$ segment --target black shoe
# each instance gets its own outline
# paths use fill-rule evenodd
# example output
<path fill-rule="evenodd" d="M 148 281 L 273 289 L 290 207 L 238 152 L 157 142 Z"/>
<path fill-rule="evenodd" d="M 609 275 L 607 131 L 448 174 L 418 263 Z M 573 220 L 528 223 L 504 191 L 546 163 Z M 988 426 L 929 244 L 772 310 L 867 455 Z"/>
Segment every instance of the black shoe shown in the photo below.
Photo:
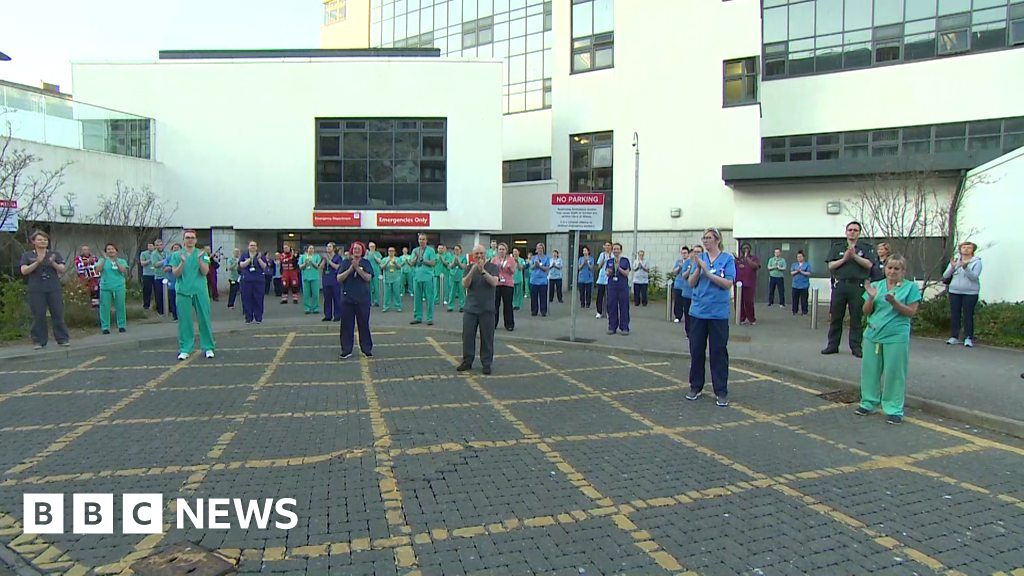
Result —
<path fill-rule="evenodd" d="M 820 351 L 822 355 L 826 355 L 837 354 L 838 352 L 838 348 L 837 348 L 828 347 Z"/>
<path fill-rule="evenodd" d="M 425 323 L 429 326 L 431 326 L 435 323 L 431 320 L 430 320 Z"/>
<path fill-rule="evenodd" d="M 862 358 L 863 356 L 863 354 L 861 350 L 853 350 L 852 353 L 852 355 L 858 358 Z"/>
<path fill-rule="evenodd" d="M 368 351 L 363 351 L 362 353 L 364 357 L 368 358 L 372 358 L 373 356 L 372 351 L 366 352 Z"/>
<path fill-rule="evenodd" d="M 866 416 L 871 414 L 871 411 L 868 410 L 862 407 L 858 406 L 854 411 L 854 414 L 858 416 Z"/>
<path fill-rule="evenodd" d="M 459 364 L 456 368 L 457 372 L 462 372 L 466 371 L 471 370 L 472 366 L 471 365 L 464 362 Z"/>
<path fill-rule="evenodd" d="M 126 331 L 126 329 L 124 328 L 119 328 L 118 331 L 120 333 L 125 333 Z"/>
<path fill-rule="evenodd" d="M 482 372 L 484 375 L 488 375 L 492 374 L 492 370 L 490 366 L 487 366 L 483 367 Z"/>
<path fill-rule="evenodd" d="M 58 342 L 58 345 L 62 347 L 68 347 L 70 346 L 70 342 L 68 341 L 64 341 L 62 342 Z"/>
<path fill-rule="evenodd" d="M 108 329 L 104 329 L 103 331 L 102 329 L 102 334 L 110 335 L 110 330 Z"/>
<path fill-rule="evenodd" d="M 543 317 L 547 317 L 547 313 L 542 313 L 541 316 Z"/>
<path fill-rule="evenodd" d="M 535 317 L 538 315 L 535 313 L 531 313 L 531 316 Z"/>
<path fill-rule="evenodd" d="M 414 320 L 410 322 L 410 326 L 411 325 L 421 324 L 423 322 L 420 320 Z"/>
<path fill-rule="evenodd" d="M 898 415 L 889 415 L 887 418 L 887 423 L 895 425 L 901 424 L 903 420 L 903 417 Z"/>
<path fill-rule="evenodd" d="M 348 352 L 346 353 L 344 352 L 339 355 L 339 359 L 343 359 L 341 360 L 347 359 L 352 357 L 352 352 Z"/>
<path fill-rule="evenodd" d="M 331 318 L 322 318 L 321 321 L 324 322 L 328 322 L 332 321 Z"/>
<path fill-rule="evenodd" d="M 514 327 L 510 327 L 506 326 L 505 329 L 510 332 L 514 331 Z"/>

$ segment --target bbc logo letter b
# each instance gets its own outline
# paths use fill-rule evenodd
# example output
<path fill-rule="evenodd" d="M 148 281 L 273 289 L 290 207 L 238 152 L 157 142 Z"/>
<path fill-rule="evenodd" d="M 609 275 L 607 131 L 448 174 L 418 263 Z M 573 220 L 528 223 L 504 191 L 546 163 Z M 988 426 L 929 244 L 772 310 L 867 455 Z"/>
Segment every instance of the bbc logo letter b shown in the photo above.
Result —
<path fill-rule="evenodd" d="M 25 493 L 23 497 L 24 534 L 62 534 L 64 530 L 64 499 L 63 494 L 31 494 Z"/>

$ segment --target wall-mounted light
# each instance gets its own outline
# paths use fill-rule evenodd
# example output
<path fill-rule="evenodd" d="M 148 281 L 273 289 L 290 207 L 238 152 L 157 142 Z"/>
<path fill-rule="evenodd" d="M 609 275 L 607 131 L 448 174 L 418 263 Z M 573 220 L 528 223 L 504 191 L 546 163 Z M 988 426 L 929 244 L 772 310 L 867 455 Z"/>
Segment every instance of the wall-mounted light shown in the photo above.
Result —
<path fill-rule="evenodd" d="M 826 213 L 829 215 L 837 215 L 841 214 L 842 209 L 842 205 L 840 201 L 830 201 L 826 203 Z"/>
<path fill-rule="evenodd" d="M 288 233 L 288 237 L 290 238 L 294 238 L 295 236 L 295 234 L 293 233 Z"/>
<path fill-rule="evenodd" d="M 670 214 L 671 218 L 680 218 L 681 216 L 681 209 L 679 208 L 673 208 L 670 210 Z"/>
<path fill-rule="evenodd" d="M 59 207 L 59 212 L 61 217 L 68 218 L 75 216 L 75 211 L 74 206 L 69 204 L 70 205 L 63 205 Z"/>

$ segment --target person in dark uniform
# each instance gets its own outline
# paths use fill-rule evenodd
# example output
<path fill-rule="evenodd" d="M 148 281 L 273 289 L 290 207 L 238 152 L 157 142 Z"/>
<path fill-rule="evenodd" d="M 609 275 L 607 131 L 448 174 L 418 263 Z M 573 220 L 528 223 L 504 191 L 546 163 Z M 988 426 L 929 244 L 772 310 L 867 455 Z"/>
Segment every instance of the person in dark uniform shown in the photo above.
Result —
<path fill-rule="evenodd" d="M 854 356 L 862 358 L 862 311 L 864 287 L 877 260 L 872 245 L 860 239 L 862 227 L 858 221 L 851 221 L 845 228 L 846 239 L 833 242 L 826 259 L 832 280 L 832 288 L 830 308 L 830 320 L 827 345 L 820 353 L 825 354 L 838 354 L 846 308 L 849 308 L 850 318 L 849 345 Z"/>

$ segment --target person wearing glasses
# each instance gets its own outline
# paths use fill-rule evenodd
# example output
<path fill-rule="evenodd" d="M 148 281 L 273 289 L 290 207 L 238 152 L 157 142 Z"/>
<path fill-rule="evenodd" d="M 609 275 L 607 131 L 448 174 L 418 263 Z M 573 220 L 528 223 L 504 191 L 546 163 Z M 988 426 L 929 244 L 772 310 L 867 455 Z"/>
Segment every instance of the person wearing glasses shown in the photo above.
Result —
<path fill-rule="evenodd" d="M 207 282 L 207 275 L 210 271 L 211 259 L 209 255 L 196 247 L 197 237 L 195 230 L 186 230 L 184 236 L 184 249 L 171 255 L 169 264 L 176 279 L 176 305 L 178 314 L 179 360 L 186 360 L 194 349 L 193 311 L 196 314 L 199 326 L 200 347 L 207 358 L 214 358 L 215 343 L 210 314 L 210 297 Z"/>
<path fill-rule="evenodd" d="M 494 335 L 497 319 L 495 306 L 496 302 L 495 291 L 500 282 L 498 266 L 487 259 L 484 247 L 478 243 L 473 249 L 471 256 L 472 262 L 464 270 L 461 285 L 468 295 L 463 316 L 463 357 L 456 371 L 467 371 L 471 369 L 476 355 L 476 339 L 479 332 L 481 362 L 485 376 L 491 374 L 494 348 Z"/>
<path fill-rule="evenodd" d="M 832 289 L 829 314 L 830 320 L 827 346 L 820 352 L 826 355 L 838 353 L 845 316 L 848 308 L 850 316 L 849 343 L 852 354 L 859 358 L 863 356 L 862 349 L 863 328 L 862 323 L 862 306 L 865 282 L 869 281 L 870 274 L 877 261 L 873 246 L 860 239 L 862 227 L 858 221 L 850 221 L 845 228 L 846 239 L 832 242 L 827 260 L 828 267 L 832 277 Z"/>
<path fill-rule="evenodd" d="M 695 401 L 700 399 L 705 385 L 705 356 L 710 355 L 711 376 L 717 406 L 728 407 L 728 383 L 729 361 L 728 353 L 730 296 L 737 274 L 735 257 L 723 251 L 722 236 L 718 229 L 708 228 L 701 237 L 705 252 L 692 251 L 691 256 L 694 266 L 688 280 L 694 292 L 690 312 L 692 318 L 689 341 L 689 347 L 691 358 L 689 374 L 690 391 L 686 396 L 686 400 Z"/>

